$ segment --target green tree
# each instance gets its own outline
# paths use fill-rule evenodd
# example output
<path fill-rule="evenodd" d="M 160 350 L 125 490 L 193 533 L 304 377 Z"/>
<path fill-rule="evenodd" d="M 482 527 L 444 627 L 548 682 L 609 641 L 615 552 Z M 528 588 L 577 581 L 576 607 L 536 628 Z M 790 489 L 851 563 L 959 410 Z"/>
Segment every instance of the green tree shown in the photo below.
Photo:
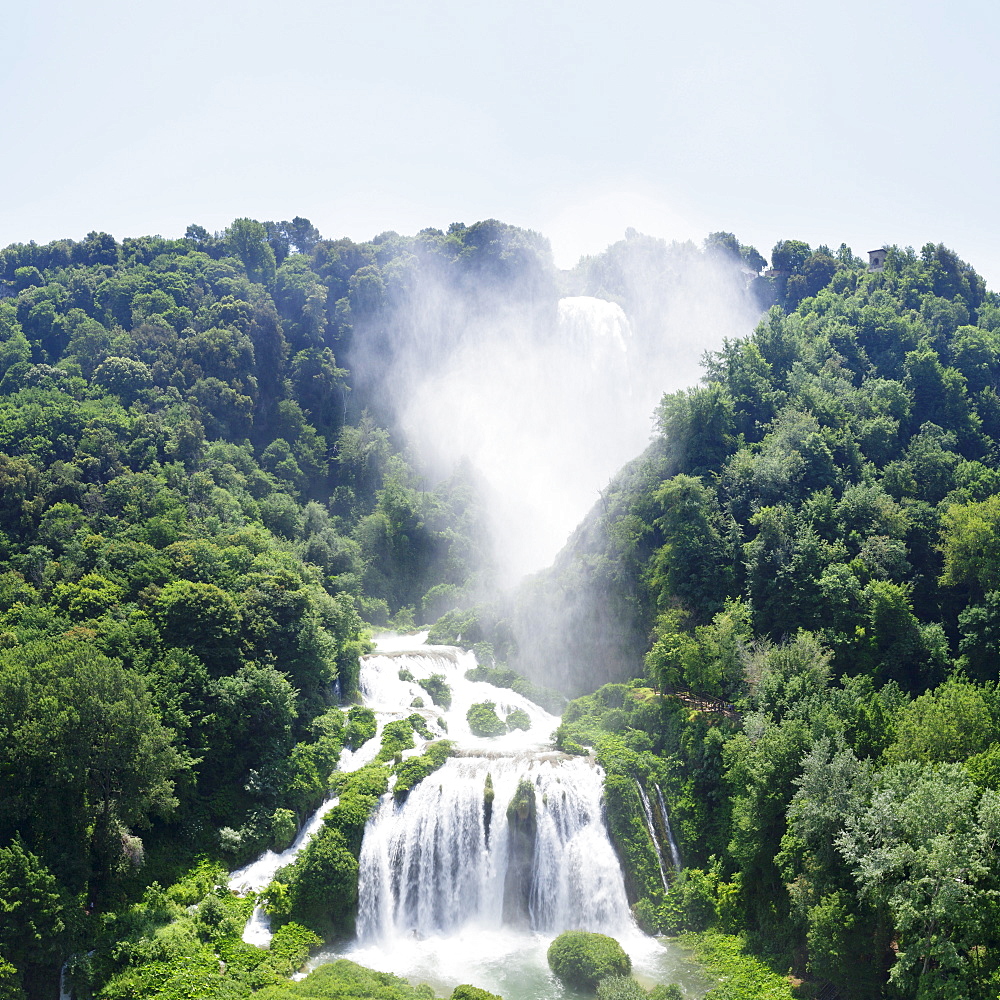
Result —
<path fill-rule="evenodd" d="M 798 240 L 779 240 L 772 249 L 772 265 L 775 269 L 793 272 L 797 272 L 807 260 L 811 251 L 808 244 Z"/>
<path fill-rule="evenodd" d="M 173 795 L 174 779 L 186 766 L 152 704 L 141 677 L 100 653 L 84 639 L 65 639 L 34 642 L 0 653 L 0 833 L 8 838 L 18 831 L 72 891 L 83 891 L 88 884 L 92 897 L 102 896 L 122 865 L 141 863 L 141 845 L 131 838 L 130 828 L 147 824 L 153 815 L 167 815 L 177 803 Z"/>
<path fill-rule="evenodd" d="M 924 763 L 960 763 L 1000 739 L 996 715 L 997 709 L 995 693 L 961 677 L 953 676 L 937 687 L 920 695 L 903 709 L 896 721 L 896 738 L 885 754 L 890 761 L 914 760 Z"/>
<path fill-rule="evenodd" d="M 225 232 L 226 249 L 242 262 L 250 279 L 270 287 L 274 284 L 276 265 L 275 253 L 268 241 L 268 235 L 264 225 L 257 221 L 247 218 L 235 219 Z"/>
<path fill-rule="evenodd" d="M 942 516 L 941 549 L 945 560 L 940 582 L 946 586 L 960 586 L 973 593 L 1000 590 L 1000 495 L 994 495 L 980 502 L 953 504 L 945 508 Z"/>
<path fill-rule="evenodd" d="M 662 607 L 672 600 L 678 601 L 697 618 L 705 620 L 720 607 L 732 586 L 734 554 L 727 542 L 725 526 L 714 494 L 696 478 L 680 474 L 667 481 L 653 496 L 660 512 L 654 523 L 664 541 L 651 562 L 651 583 Z"/>
<path fill-rule="evenodd" d="M 68 944 L 68 922 L 71 900 L 39 858 L 25 849 L 20 839 L 15 839 L 10 845 L 0 848 L 0 953 L 13 963 L 22 974 L 30 995 L 36 995 L 46 986 L 51 989 Z"/>
<path fill-rule="evenodd" d="M 154 602 L 153 614 L 166 644 L 187 649 L 199 656 L 214 673 L 227 672 L 238 663 L 238 647 L 241 619 L 239 610 L 233 597 L 214 584 L 177 580 L 164 587 Z"/>
<path fill-rule="evenodd" d="M 869 806 L 847 820 L 846 829 L 837 837 L 838 848 L 851 868 L 863 898 L 889 910 L 899 946 L 889 980 L 907 996 L 970 996 L 967 991 L 981 975 L 981 947 L 990 947 L 996 936 L 997 903 L 993 883 L 1000 832 L 1000 795 L 990 790 L 981 794 L 960 765 L 908 762 L 891 766 L 880 774 Z"/>

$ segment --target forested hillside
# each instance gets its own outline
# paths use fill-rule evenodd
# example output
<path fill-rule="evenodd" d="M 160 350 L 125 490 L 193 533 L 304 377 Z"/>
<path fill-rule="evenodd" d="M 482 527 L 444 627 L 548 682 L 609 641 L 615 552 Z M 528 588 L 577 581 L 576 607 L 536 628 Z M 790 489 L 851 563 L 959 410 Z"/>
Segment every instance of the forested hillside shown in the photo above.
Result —
<path fill-rule="evenodd" d="M 1000 984 L 1000 769 L 1000 701 L 997 652 L 1000 618 L 1000 452 L 1000 303 L 971 268 L 942 246 L 890 251 L 883 271 L 874 272 L 844 249 L 835 255 L 790 241 L 775 248 L 786 269 L 776 280 L 779 299 L 750 338 L 734 340 L 707 358 L 704 384 L 663 398 L 658 439 L 616 482 L 553 569 L 531 584 L 519 610 L 483 609 L 481 625 L 568 618 L 562 665 L 549 671 L 566 687 L 587 691 L 594 676 L 626 681 L 644 654 L 645 678 L 610 685 L 569 704 L 558 740 L 571 753 L 593 744 L 606 768 L 609 814 L 640 914 L 649 927 L 671 930 L 717 927 L 746 933 L 753 947 L 834 997 L 994 997 Z M 637 779 L 653 799 L 663 789 L 686 868 L 665 894 L 635 788 Z M 538 655 L 522 642 L 521 659 Z"/>
<path fill-rule="evenodd" d="M 1000 990 L 1000 552 L 1000 300 L 947 248 L 891 249 L 881 272 L 852 255 L 787 239 L 772 250 L 773 276 L 758 277 L 764 259 L 727 233 L 711 234 L 703 249 L 630 236 L 567 274 L 556 271 L 541 236 L 491 221 L 369 241 L 324 240 L 305 218 L 276 223 L 239 219 L 218 235 L 193 224 L 182 240 L 103 235 L 0 250 L 0 998 L 54 997 L 63 959 L 83 955 L 75 982 L 80 997 L 300 995 L 282 981 L 319 939 L 289 917 L 325 934 L 350 931 L 357 899 L 357 859 L 366 820 L 396 765 L 402 794 L 444 760 L 448 746 L 404 762 L 419 715 L 386 728 L 376 763 L 350 777 L 335 774 L 340 753 L 375 736 L 374 716 L 352 702 L 370 627 L 434 624 L 432 639 L 476 646 L 484 676 L 541 699 L 537 683 L 573 696 L 555 740 L 570 755 L 594 748 L 606 771 L 606 810 L 636 917 L 648 931 L 727 930 L 823 998 L 991 997 Z M 481 317 L 508 311 L 532 338 L 549 336 L 560 293 L 603 295 L 622 306 L 655 350 L 658 286 L 674 288 L 684 260 L 724 260 L 729 291 L 766 312 L 756 331 L 707 355 L 702 384 L 663 397 L 652 444 L 617 476 L 551 568 L 501 596 L 475 469 L 429 480 L 407 449 L 399 421 L 408 365 L 441 363 Z M 342 803 L 269 902 L 280 929 L 267 956 L 238 940 L 251 905 L 220 888 L 223 874 L 267 848 L 282 849 L 334 785 Z M 656 853 L 668 812 L 685 867 L 665 886 Z M 639 788 L 665 808 L 655 840 L 643 818 Z"/>
<path fill-rule="evenodd" d="M 340 702 L 355 695 L 359 654 L 368 648 L 365 627 L 433 618 L 490 563 L 471 480 L 459 476 L 425 489 L 383 424 L 393 416 L 372 372 L 359 379 L 340 364 L 362 337 L 376 357 L 387 314 L 386 292 L 421 266 L 472 285 L 489 272 L 491 289 L 516 295 L 547 271 L 545 245 L 534 235 L 490 222 L 405 239 L 389 233 L 367 244 L 323 240 L 307 220 L 277 223 L 239 219 L 219 235 L 191 225 L 184 239 L 114 239 L 108 234 L 0 250 L 0 905 L 0 949 L 11 990 L 50 996 L 64 955 L 90 946 L 104 919 L 154 879 L 168 885 L 204 854 L 232 867 L 268 847 L 286 847 L 304 817 L 324 798 L 345 737 Z"/>

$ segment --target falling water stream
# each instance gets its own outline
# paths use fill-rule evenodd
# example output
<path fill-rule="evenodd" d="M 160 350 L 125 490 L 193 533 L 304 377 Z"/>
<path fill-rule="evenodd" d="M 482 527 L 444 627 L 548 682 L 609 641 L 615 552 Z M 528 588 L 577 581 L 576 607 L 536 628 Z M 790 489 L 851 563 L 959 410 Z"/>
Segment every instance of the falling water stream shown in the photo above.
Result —
<path fill-rule="evenodd" d="M 636 780 L 636 785 L 642 805 L 647 829 L 656 854 L 660 877 L 664 890 L 668 892 L 669 886 L 665 871 L 663 854 L 657 834 L 652 811 L 648 796 L 640 781 Z"/>
<path fill-rule="evenodd" d="M 656 787 L 658 803 L 672 857 L 673 866 L 675 870 L 680 871 L 683 867 L 681 856 L 674 836 L 670 825 L 669 816 L 662 791 L 657 783 Z"/>
<path fill-rule="evenodd" d="M 326 949 L 314 957 L 310 967 L 342 957 L 431 986 L 446 997 L 458 983 L 472 983 L 511 1000 L 575 1000 L 576 995 L 559 984 L 548 970 L 546 951 L 553 938 L 567 928 L 596 931 L 617 937 L 633 959 L 633 974 L 646 985 L 679 981 L 690 996 L 700 996 L 709 985 L 682 953 L 639 932 L 631 916 L 619 861 L 605 831 L 601 797 L 603 773 L 592 758 L 567 756 L 551 749 L 551 735 L 560 720 L 517 693 L 464 677 L 476 664 L 473 654 L 450 647 L 426 646 L 422 636 L 380 636 L 378 651 L 362 658 L 360 686 L 365 704 L 376 712 L 380 733 L 386 722 L 420 712 L 435 737 L 454 740 L 459 753 L 415 787 L 402 802 L 386 793 L 366 826 L 360 859 L 357 934 L 355 941 Z M 328 799 L 283 855 L 268 854 L 230 877 L 233 889 L 262 888 L 307 842 L 335 801 Z M 494 738 L 474 737 L 465 718 L 470 705 L 491 700 L 502 719 L 517 708 L 526 713 L 531 727 Z M 437 706 L 422 683 L 434 675 L 443 676 L 452 691 L 450 707 Z M 340 767 L 352 770 L 374 757 L 381 739 L 378 735 L 353 754 L 345 754 Z M 243 936 L 253 943 L 265 946 L 271 937 L 264 916 L 256 913 Z"/>

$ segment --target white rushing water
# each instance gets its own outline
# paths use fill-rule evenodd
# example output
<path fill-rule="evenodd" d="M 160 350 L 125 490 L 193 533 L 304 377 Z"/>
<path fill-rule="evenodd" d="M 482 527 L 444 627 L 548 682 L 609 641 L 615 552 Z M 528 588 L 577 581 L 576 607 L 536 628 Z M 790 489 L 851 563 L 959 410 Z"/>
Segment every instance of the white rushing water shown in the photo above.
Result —
<path fill-rule="evenodd" d="M 355 941 L 320 952 L 310 966 L 343 957 L 432 986 L 446 997 L 458 983 L 473 983 L 511 1000 L 566 1000 L 575 996 L 551 976 L 544 953 L 552 939 L 565 929 L 594 930 L 617 937 L 632 957 L 637 977 L 645 983 L 683 981 L 697 994 L 705 984 L 684 960 L 637 930 L 630 913 L 620 864 L 606 832 L 602 814 L 602 771 L 591 757 L 570 757 L 551 749 L 551 734 L 560 720 L 513 691 L 464 677 L 477 664 L 473 655 L 454 648 L 425 646 L 426 633 L 415 636 L 377 636 L 378 651 L 361 658 L 360 686 L 365 704 L 376 713 L 380 733 L 386 722 L 419 712 L 437 739 L 445 735 L 456 743 L 459 753 L 414 788 L 402 802 L 386 793 L 367 825 L 360 858 L 357 936 Z M 287 852 L 267 854 L 230 877 L 232 888 L 260 889 L 308 843 L 336 801 L 331 799 L 311 818 Z M 474 737 L 465 716 L 473 703 L 492 701 L 500 718 L 519 708 L 531 725 L 495 738 Z M 345 751 L 341 768 L 353 770 L 376 756 L 379 734 L 352 754 Z M 264 946 L 271 940 L 265 916 L 254 913 L 244 939 Z M 434 679 L 443 679 L 452 693 L 449 707 L 433 703 Z"/>
<path fill-rule="evenodd" d="M 671 853 L 674 869 L 680 871 L 683 867 L 681 856 L 671 828 L 668 812 L 660 786 L 656 784 L 658 803 L 666 832 Z"/>
<path fill-rule="evenodd" d="M 666 892 L 669 888 L 664 866 L 663 853 L 657 835 L 651 806 L 647 795 L 640 781 L 635 781 L 642 805 L 647 829 L 656 854 L 661 882 Z"/>
<path fill-rule="evenodd" d="M 588 759 L 561 760 L 561 754 L 545 758 L 521 755 L 454 758 L 415 789 L 402 806 L 386 795 L 366 831 L 360 863 L 358 935 L 360 942 L 391 941 L 405 935 L 424 937 L 470 924 L 497 929 L 510 924 L 553 934 L 567 927 L 614 933 L 632 927 L 620 866 L 606 834 L 601 817 L 601 773 Z M 521 781 L 528 781 L 535 800 L 535 833 L 528 857 L 519 858 L 506 811 Z M 484 793 L 487 774 L 491 777 L 494 796 L 487 825 Z M 523 862 L 523 878 L 515 878 L 516 866 Z"/>

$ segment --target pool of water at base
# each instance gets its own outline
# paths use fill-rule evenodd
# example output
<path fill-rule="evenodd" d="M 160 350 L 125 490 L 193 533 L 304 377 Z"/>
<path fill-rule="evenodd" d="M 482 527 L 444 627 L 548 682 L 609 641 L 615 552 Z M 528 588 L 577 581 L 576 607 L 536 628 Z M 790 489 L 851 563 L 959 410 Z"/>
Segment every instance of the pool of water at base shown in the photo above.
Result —
<path fill-rule="evenodd" d="M 400 976 L 415 984 L 428 983 L 439 996 L 448 997 L 458 984 L 471 984 L 499 995 L 505 1000 L 593 1000 L 593 994 L 582 994 L 562 986 L 549 970 L 546 954 L 554 936 L 502 929 L 466 927 L 447 936 L 401 937 L 373 944 L 357 944 L 321 951 L 310 963 L 309 968 L 344 957 L 370 968 Z M 616 936 L 632 960 L 632 974 L 647 990 L 656 984 L 678 983 L 688 998 L 701 998 L 714 984 L 680 947 L 635 932 Z"/>

